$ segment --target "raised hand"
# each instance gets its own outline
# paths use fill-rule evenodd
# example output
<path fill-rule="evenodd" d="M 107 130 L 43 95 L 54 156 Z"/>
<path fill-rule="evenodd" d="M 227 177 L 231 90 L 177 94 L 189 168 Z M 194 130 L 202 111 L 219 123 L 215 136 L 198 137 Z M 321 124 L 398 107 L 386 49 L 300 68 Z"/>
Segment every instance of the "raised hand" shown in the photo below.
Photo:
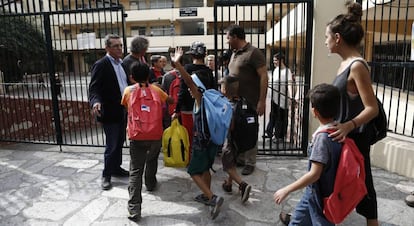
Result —
<path fill-rule="evenodd" d="M 176 47 L 174 54 L 173 51 L 170 55 L 171 59 L 171 61 L 173 64 L 178 63 L 180 63 L 180 60 L 183 55 L 183 51 L 181 47 Z"/>

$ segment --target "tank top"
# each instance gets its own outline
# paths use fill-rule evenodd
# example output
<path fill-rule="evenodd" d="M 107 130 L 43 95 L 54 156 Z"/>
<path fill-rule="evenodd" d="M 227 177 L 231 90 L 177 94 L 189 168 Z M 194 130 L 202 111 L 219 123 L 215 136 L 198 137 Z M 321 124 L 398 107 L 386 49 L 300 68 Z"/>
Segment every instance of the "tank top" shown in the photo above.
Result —
<path fill-rule="evenodd" d="M 364 108 L 364 106 L 360 96 L 358 95 L 352 96 L 354 97 L 349 96 L 347 89 L 347 81 L 350 73 L 351 67 L 354 62 L 359 61 L 363 63 L 369 71 L 366 61 L 361 58 L 357 58 L 352 61 L 345 69 L 345 70 L 338 75 L 333 82 L 333 85 L 339 89 L 340 95 L 340 107 L 339 114 L 335 118 L 335 120 L 341 123 L 348 121 L 352 119 L 358 115 Z M 362 126 L 361 126 L 350 132 L 353 133 L 362 133 Z"/>

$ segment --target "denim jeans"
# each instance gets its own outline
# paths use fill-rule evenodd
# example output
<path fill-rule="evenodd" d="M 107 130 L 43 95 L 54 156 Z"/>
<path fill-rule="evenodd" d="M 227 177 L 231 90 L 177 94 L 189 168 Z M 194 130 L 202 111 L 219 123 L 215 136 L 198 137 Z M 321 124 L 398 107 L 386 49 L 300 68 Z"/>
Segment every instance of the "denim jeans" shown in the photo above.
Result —
<path fill-rule="evenodd" d="M 311 225 L 316 226 L 333 226 L 336 225 L 328 221 L 325 217 L 323 213 L 322 206 L 318 196 L 315 191 L 311 186 L 307 186 L 303 195 L 301 199 L 297 205 L 292 215 L 289 225 L 290 226 L 298 225 L 303 226 Z"/>

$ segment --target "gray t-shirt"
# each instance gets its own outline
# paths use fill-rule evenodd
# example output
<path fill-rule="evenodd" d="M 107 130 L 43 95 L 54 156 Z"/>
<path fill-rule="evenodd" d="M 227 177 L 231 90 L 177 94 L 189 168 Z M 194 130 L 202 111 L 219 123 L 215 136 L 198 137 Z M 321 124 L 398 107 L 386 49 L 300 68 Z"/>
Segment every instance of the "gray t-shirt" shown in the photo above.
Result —
<path fill-rule="evenodd" d="M 332 139 L 326 136 L 322 134 L 324 133 L 320 133 L 318 132 L 327 128 L 327 126 L 321 126 L 323 127 L 319 127 L 313 135 L 312 142 L 311 142 L 308 155 L 310 156 L 309 159 L 311 161 L 318 162 L 323 164 L 326 166 L 329 161 L 331 151 L 332 152 L 333 152 L 331 142 L 332 144 Z"/>

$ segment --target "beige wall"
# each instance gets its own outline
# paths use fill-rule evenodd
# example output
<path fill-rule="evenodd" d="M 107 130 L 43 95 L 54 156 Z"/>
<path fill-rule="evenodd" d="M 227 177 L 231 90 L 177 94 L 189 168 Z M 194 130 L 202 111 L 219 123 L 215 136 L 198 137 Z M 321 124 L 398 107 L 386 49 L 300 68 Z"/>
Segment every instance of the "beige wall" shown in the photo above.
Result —
<path fill-rule="evenodd" d="M 314 2 L 314 16 L 313 27 L 314 25 L 313 34 L 314 38 L 313 43 L 312 53 L 313 57 L 312 58 L 311 81 L 310 88 L 314 87 L 316 84 L 325 83 L 332 83 L 338 67 L 341 60 L 339 56 L 335 54 L 333 55 L 329 54 L 328 50 L 324 44 L 325 40 L 325 33 L 326 25 L 332 18 L 341 13 L 346 12 L 345 4 L 345 0 L 319 0 Z M 311 137 L 313 131 L 315 131 L 318 125 L 318 121 L 310 115 L 310 120 L 309 137 Z"/>

